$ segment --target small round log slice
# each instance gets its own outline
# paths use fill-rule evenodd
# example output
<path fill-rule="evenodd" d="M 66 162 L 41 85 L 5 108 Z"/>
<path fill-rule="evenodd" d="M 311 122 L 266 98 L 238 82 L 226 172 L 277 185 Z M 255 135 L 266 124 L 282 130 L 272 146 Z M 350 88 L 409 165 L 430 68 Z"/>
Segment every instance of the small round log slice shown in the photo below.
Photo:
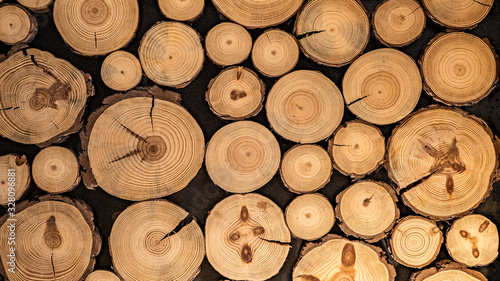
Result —
<path fill-rule="evenodd" d="M 15 267 L 14 272 L 8 270 L 12 245 L 5 243 L 0 243 L 0 253 L 6 279 L 14 281 L 29 280 L 49 281 L 56 280 L 83 280 L 93 270 L 95 263 L 95 256 L 99 253 L 101 246 L 101 238 L 94 224 L 92 211 L 88 205 L 81 200 L 58 196 L 47 195 L 31 201 L 26 201 L 16 204 L 16 213 L 14 217 L 4 215 L 0 220 L 2 224 L 0 232 L 0 239 L 7 241 L 12 232 L 8 226 L 15 227 Z"/>
<path fill-rule="evenodd" d="M 68 135 L 78 131 L 82 127 L 81 118 L 89 95 L 93 95 L 93 88 L 90 76 L 85 74 L 63 59 L 55 58 L 52 54 L 36 49 L 24 49 L 16 52 L 0 63 L 0 107 L 0 134 L 5 137 L 17 142 L 27 144 L 36 144 L 40 146 L 46 146 L 51 143 L 60 142 Z"/>
<path fill-rule="evenodd" d="M 414 268 L 421 268 L 429 264 L 435 260 L 440 251 L 441 245 L 443 241 L 443 235 L 440 229 L 434 221 L 418 216 L 407 216 L 397 223 L 392 232 L 390 240 L 392 255 L 398 263 Z"/>
<path fill-rule="evenodd" d="M 294 281 L 321 281 L 325 280 L 338 281 L 352 281 L 356 280 L 371 281 L 390 281 L 394 280 L 396 273 L 394 267 L 387 262 L 385 255 L 380 248 L 361 242 L 348 240 L 335 235 L 327 235 L 320 244 L 315 244 L 311 242 L 307 244 L 302 251 L 302 255 L 294 269 L 292 275 Z"/>
<path fill-rule="evenodd" d="M 75 188 L 80 183 L 79 166 L 78 161 L 73 151 L 63 147 L 57 146 L 51 146 L 42 150 L 35 156 L 32 167 L 33 180 L 38 187 L 43 190 L 50 193 L 60 193 L 67 192 Z"/>
<path fill-rule="evenodd" d="M 467 268 L 463 265 L 456 263 L 448 261 L 442 261 L 437 263 L 436 267 L 426 269 L 412 274 L 409 280 L 412 281 L 436 281 L 449 280 L 472 281 L 485 281 L 489 280 L 481 273 Z"/>
<path fill-rule="evenodd" d="M 253 45 L 252 52 L 252 60 L 255 67 L 262 74 L 269 77 L 278 77 L 287 73 L 293 69 L 297 63 L 299 58 L 299 49 L 297 41 L 293 35 L 279 29 L 270 29 L 263 32 L 256 40 Z"/>
<path fill-rule="evenodd" d="M 199 272 L 205 253 L 203 232 L 192 216 L 182 208 L 165 200 L 155 200 L 136 203 L 130 206 L 118 216 L 112 227 L 109 239 L 110 253 L 115 271 L 124 281 L 133 280 L 189 281 L 194 279 Z"/>
<path fill-rule="evenodd" d="M 385 140 L 379 128 L 360 120 L 355 120 L 342 125 L 334 132 L 333 136 L 329 141 L 328 150 L 334 166 L 337 170 L 343 174 L 357 179 L 373 172 L 383 163 L 385 154 Z"/>
<path fill-rule="evenodd" d="M 497 65 L 497 55 L 487 39 L 481 39 L 471 34 L 460 32 L 452 32 L 450 33 L 442 33 L 433 38 L 426 48 L 420 62 L 425 91 L 436 100 L 444 103 L 448 105 L 458 105 L 458 106 L 475 104 L 489 94 L 493 90 L 498 80 Z"/>
<path fill-rule="evenodd" d="M 15 203 L 9 204 L 12 199 L 9 200 L 9 191 L 15 193 L 13 194 L 16 202 L 26 193 L 29 188 L 31 181 L 29 164 L 25 155 L 8 154 L 0 157 L 0 205 L 8 205 L 8 207 L 15 206 Z"/>
<path fill-rule="evenodd" d="M 320 145 L 297 145 L 289 149 L 284 155 L 280 167 L 280 172 L 281 178 L 285 186 L 291 191 L 295 193 L 305 193 L 317 191 L 326 185 L 330 181 L 330 177 L 332 173 L 332 164 L 328 154 Z"/>
<path fill-rule="evenodd" d="M 159 22 L 153 26 L 146 32 L 141 41 L 138 51 L 139 56 L 145 75 L 158 84 L 176 88 L 181 88 L 186 86 L 196 77 L 203 67 L 204 59 L 204 53 L 199 34 L 191 27 L 185 24 L 178 22 Z"/>
<path fill-rule="evenodd" d="M 212 0 L 215 7 L 225 16 L 231 20 L 250 29 L 267 27 L 277 25 L 284 22 L 294 15 L 303 3 L 303 0 L 270 0 L 266 1 L 254 0 Z"/>
<path fill-rule="evenodd" d="M 355 183 L 337 195 L 336 199 L 337 205 L 334 213 L 339 220 L 339 227 L 347 234 L 364 239 L 371 243 L 376 242 L 385 237 L 392 228 L 399 217 L 399 211 L 396 205 L 398 200 L 396 195 L 390 186 L 384 183 L 366 180 L 362 180 Z"/>
<path fill-rule="evenodd" d="M 351 62 L 363 52 L 369 40 L 370 34 L 370 24 L 366 10 L 361 3 L 355 0 L 313 0 L 306 3 L 298 15 L 294 27 L 294 32 L 298 39 L 300 47 L 303 52 L 307 57 L 320 64 L 337 67 L 345 65 Z"/>
<path fill-rule="evenodd" d="M 204 8 L 204 0 L 158 0 L 158 4 L 161 11 L 165 17 L 178 21 L 194 21 L 198 19 L 202 15 Z"/>
<path fill-rule="evenodd" d="M 248 31 L 243 27 L 237 24 L 230 22 L 222 22 L 211 29 L 207 34 L 205 44 L 207 55 L 216 65 L 225 66 L 238 64 L 244 61 L 250 54 L 252 47 L 252 39 Z"/>
<path fill-rule="evenodd" d="M 286 207 L 285 216 L 287 225 L 294 236 L 300 239 L 311 241 L 321 238 L 329 232 L 333 226 L 335 221 L 334 211 L 331 204 L 325 196 L 318 193 L 299 195 Z"/>
<path fill-rule="evenodd" d="M 6 44 L 11 45 L 29 43 L 35 38 L 38 28 L 36 18 L 28 11 L 24 7 L 14 4 L 0 4 L 0 18 L 2 19 L 0 22 L 0 40 Z"/>
<path fill-rule="evenodd" d="M 271 180 L 276 173 L 279 167 L 281 155 L 280 148 L 278 142 L 272 133 L 262 125 L 252 121 L 239 121 L 227 125 L 218 130 L 213 136 L 207 146 L 205 163 L 208 174 L 214 183 L 226 191 L 236 193 L 244 193 L 251 192 L 261 187 Z"/>
<path fill-rule="evenodd" d="M 499 235 L 496 225 L 487 218 L 478 214 L 472 214 L 458 219 L 454 221 L 447 234 L 446 241 L 446 246 L 451 257 L 456 261 L 471 267 L 474 266 L 485 266 L 493 262 L 498 257 L 499 241 Z"/>
<path fill-rule="evenodd" d="M 119 277 L 113 273 L 109 271 L 105 270 L 97 270 L 89 274 L 85 280 L 86 281 L 121 281 Z"/>
<path fill-rule="evenodd" d="M 426 16 L 423 9 L 417 1 L 413 0 L 386 0 L 378 5 L 373 14 L 372 21 L 375 35 L 383 44 L 389 47 L 400 47 L 408 45 L 420 37 L 426 25 Z"/>
<path fill-rule="evenodd" d="M 498 164 L 497 154 L 493 142 L 493 135 L 484 121 L 461 110 L 452 108 L 432 106 L 421 110 L 409 116 L 395 128 L 388 142 L 387 154 L 388 158 L 386 166 L 389 176 L 398 186 L 398 193 L 403 189 L 402 197 L 404 202 L 416 212 L 436 220 L 445 220 L 466 214 L 479 205 L 490 193 Z"/>
<path fill-rule="evenodd" d="M 494 0 L 484 0 L 480 1 L 472 0 L 422 0 L 422 4 L 426 9 L 431 19 L 435 22 L 446 27 L 456 29 L 468 29 L 473 28 L 486 17 L 490 10 Z"/>
<path fill-rule="evenodd" d="M 65 42 L 77 53 L 86 56 L 98 56 L 105 55 L 126 46 L 133 38 L 137 29 L 139 20 L 139 9 L 137 0 L 68 0 L 64 1 L 55 1 L 53 9 L 53 14 L 55 25 Z"/>
<path fill-rule="evenodd" d="M 262 110 L 265 93 L 265 85 L 255 72 L 247 68 L 240 66 L 234 66 L 224 70 L 216 77 L 210 81 L 205 97 L 212 112 L 222 119 L 227 120 L 240 120 L 257 115 Z"/>
<path fill-rule="evenodd" d="M 17 0 L 18 3 L 29 9 L 34 12 L 39 13 L 43 13 L 49 11 L 49 6 L 53 4 L 53 0 L 35 0 L 37 1 L 29 0 Z"/>
<path fill-rule="evenodd" d="M 291 239 L 290 233 L 286 225 L 282 210 L 268 198 L 258 194 L 251 193 L 244 195 L 233 195 L 216 204 L 207 217 L 205 229 L 207 258 L 211 265 L 222 275 L 233 280 L 267 280 L 278 273 L 285 261 L 289 252 Z"/>
<path fill-rule="evenodd" d="M 138 85 L 142 78 L 142 68 L 138 59 L 133 54 L 120 50 L 112 53 L 106 57 L 101 66 L 101 77 L 106 86 L 116 91 L 124 91 L 129 90 Z"/>
<path fill-rule="evenodd" d="M 313 143 L 325 139 L 330 136 L 340 123 L 343 117 L 344 107 L 342 95 L 335 83 L 318 71 L 302 70 L 298 70 L 285 75 L 276 82 L 269 93 L 266 104 L 266 111 L 267 117 L 272 128 L 280 135 L 289 140 L 300 143 Z"/>
<path fill-rule="evenodd" d="M 381 125 L 385 125 L 397 122 L 406 116 L 414 109 L 418 102 L 422 89 L 422 82 L 419 70 L 415 62 L 411 57 L 400 51 L 389 48 L 381 48 L 365 54 L 358 59 L 349 67 L 344 76 L 343 81 L 343 92 L 346 103 L 349 110 L 362 119 L 371 123 Z"/>

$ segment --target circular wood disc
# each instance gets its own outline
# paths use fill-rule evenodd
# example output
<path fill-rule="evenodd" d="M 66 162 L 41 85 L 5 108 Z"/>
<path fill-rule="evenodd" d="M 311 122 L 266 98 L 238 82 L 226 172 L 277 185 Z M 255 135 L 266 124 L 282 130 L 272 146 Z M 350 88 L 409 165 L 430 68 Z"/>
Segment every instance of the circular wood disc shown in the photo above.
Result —
<path fill-rule="evenodd" d="M 337 206 L 335 210 L 335 215 L 339 220 L 341 229 L 347 234 L 364 239 L 371 243 L 376 242 L 385 237 L 392 228 L 399 217 L 399 211 L 396 205 L 397 200 L 397 196 L 390 186 L 384 183 L 366 180 L 362 180 L 355 183 L 336 196 Z"/>
<path fill-rule="evenodd" d="M 252 39 L 248 31 L 243 27 L 237 24 L 229 22 L 222 22 L 211 29 L 207 34 L 205 44 L 207 55 L 212 61 L 218 65 L 223 66 L 238 64 L 244 61 L 249 55 L 252 48 Z"/>
<path fill-rule="evenodd" d="M 97 270 L 89 274 L 85 280 L 86 281 L 120 281 L 120 279 L 118 276 L 111 272 L 106 270 Z"/>
<path fill-rule="evenodd" d="M 29 164 L 25 155 L 7 154 L 9 155 L 0 156 L 0 205 L 6 205 L 10 202 L 9 199 L 9 191 L 14 192 L 15 201 L 19 200 L 29 188 L 31 180 Z M 14 174 L 9 174 L 9 169 L 14 170 Z M 15 184 L 12 187 L 12 181 Z M 9 177 L 11 179 L 9 182 Z"/>
<path fill-rule="evenodd" d="M 345 175 L 355 178 L 361 178 L 365 175 L 373 172 L 381 165 L 384 160 L 385 152 L 385 140 L 379 128 L 362 121 L 356 120 L 342 125 L 334 132 L 333 136 L 329 141 L 328 151 L 333 162 L 333 166 L 340 172 Z"/>
<path fill-rule="evenodd" d="M 106 109 L 96 120 L 91 131 L 88 146 L 88 155 L 93 174 L 98 185 L 110 194 L 123 199 L 136 201 L 167 196 L 184 188 L 195 176 L 203 163 L 205 141 L 202 130 L 191 115 L 182 107 L 174 103 L 159 98 L 153 99 L 149 97 L 134 97 L 118 101 Z"/>
<path fill-rule="evenodd" d="M 476 25 L 484 19 L 490 10 L 494 0 L 484 0 L 480 1 L 472 0 L 422 0 L 422 4 L 426 9 L 431 19 L 437 23 L 449 28 L 464 29 L 474 28 Z"/>
<path fill-rule="evenodd" d="M 68 0 L 64 1 L 55 1 L 53 9 L 53 15 L 55 24 L 59 32 L 64 40 L 73 50 L 82 55 L 89 56 L 95 56 L 104 55 L 119 49 L 127 45 L 133 38 L 137 29 L 139 20 L 139 11 L 138 2 L 135 0 Z"/>
<path fill-rule="evenodd" d="M 205 97 L 212 112 L 222 119 L 229 120 L 240 120 L 257 115 L 262 110 L 265 93 L 265 85 L 255 72 L 247 68 L 240 66 L 234 66 L 224 70 L 216 77 L 210 81 Z"/>
<path fill-rule="evenodd" d="M 365 54 L 358 59 L 349 67 L 344 76 L 343 81 L 343 93 L 348 109 L 360 118 L 371 123 L 381 125 L 385 125 L 397 122 L 409 114 L 416 106 L 420 97 L 422 86 L 421 76 L 418 67 L 411 57 L 400 51 L 389 48 L 381 48 Z"/>
<path fill-rule="evenodd" d="M 138 59 L 133 54 L 120 50 L 112 53 L 105 58 L 101 67 L 101 77 L 104 83 L 110 88 L 117 91 L 125 91 L 133 88 L 138 85 L 142 78 L 142 68 Z"/>
<path fill-rule="evenodd" d="M 195 220 L 182 208 L 165 200 L 155 200 L 136 203 L 130 206 L 118 216 L 112 227 L 109 239 L 110 254 L 113 262 L 113 267 L 121 278 L 126 281 L 131 280 L 156 280 L 171 281 L 176 280 L 189 281 L 194 279 L 199 272 L 205 253 L 203 232 Z"/>
<path fill-rule="evenodd" d="M 208 174 L 214 183 L 226 191 L 236 193 L 244 193 L 251 192 L 261 187 L 271 180 L 276 173 L 279 167 L 281 155 L 280 148 L 278 142 L 272 133 L 262 125 L 252 121 L 238 121 L 227 125 L 218 130 L 213 136 L 207 146 L 205 163 Z"/>
<path fill-rule="evenodd" d="M 302 4 L 304 0 L 270 0 L 266 1 L 254 0 L 212 0 L 215 7 L 225 16 L 231 20 L 244 26 L 250 29 L 257 28 L 262 28 L 277 25 L 284 22 L 295 14 Z"/>
<path fill-rule="evenodd" d="M 193 21 L 197 19 L 202 15 L 204 7 L 204 0 L 158 0 L 158 4 L 161 11 L 165 17 L 178 21 Z"/>
<path fill-rule="evenodd" d="M 90 76 L 86 75 L 68 62 L 64 60 L 56 58 L 51 54 L 37 49 L 26 49 L 15 53 L 0 63 L 0 108 L 4 109 L 0 113 L 0 134 L 14 141 L 26 144 L 46 145 L 50 143 L 60 141 L 67 135 L 78 131 L 81 126 L 80 120 L 87 101 L 87 96 L 93 94 L 93 85 L 89 82 Z"/>
<path fill-rule="evenodd" d="M 458 109 L 435 106 L 421 110 L 405 119 L 394 131 L 388 142 L 388 155 L 387 168 L 389 176 L 398 185 L 399 189 L 406 189 L 402 195 L 403 201 L 415 211 L 420 214 L 439 220 L 444 220 L 462 215 L 477 207 L 490 193 L 496 172 L 498 159 L 493 143 L 493 135 L 487 126 L 482 120 Z"/>
<path fill-rule="evenodd" d="M 11 45 L 26 43 L 30 43 L 35 38 L 38 28 L 36 18 L 29 13 L 25 8 L 15 4 L 0 4 L 0 40 L 6 44 Z"/>
<path fill-rule="evenodd" d="M 473 214 L 458 219 L 454 221 L 447 234 L 446 241 L 448 252 L 455 261 L 465 264 L 470 267 L 475 266 L 485 266 L 493 262 L 498 257 L 499 241 L 499 235 L 496 225 L 487 218 L 478 214 Z"/>
<path fill-rule="evenodd" d="M 228 278 L 235 280 L 266 280 L 277 274 L 287 257 L 290 248 L 289 244 L 291 240 L 290 233 L 285 223 L 282 210 L 268 198 L 258 194 L 251 193 L 244 195 L 233 195 L 216 204 L 207 217 L 205 229 L 207 258 L 211 265 L 221 274 Z"/>
<path fill-rule="evenodd" d="M 425 50 L 420 62 L 424 84 L 424 88 L 428 94 L 436 100 L 449 105 L 468 105 L 476 103 L 488 95 L 494 87 L 498 79 L 496 54 L 489 43 L 471 34 L 460 32 L 438 34 L 429 44 Z"/>
<path fill-rule="evenodd" d="M 46 12 L 49 10 L 49 6 L 52 5 L 53 1 L 54 0 L 35 0 L 37 1 L 29 0 L 17 0 L 17 2 L 27 8 L 33 11 L 34 12 L 40 12 L 38 13 Z"/>
<path fill-rule="evenodd" d="M 270 29 L 263 32 L 256 40 L 253 45 L 252 52 L 252 60 L 255 67 L 262 74 L 269 77 L 278 77 L 287 73 L 293 69 L 297 63 L 299 58 L 299 48 L 296 39 L 290 34 L 279 29 Z"/>
<path fill-rule="evenodd" d="M 43 196 L 37 200 L 16 204 L 16 213 L 14 218 L 18 221 L 10 221 L 7 214 L 2 217 L 3 224 L 0 231 L 0 239 L 7 242 L 11 232 L 8 226 L 15 224 L 15 268 L 14 273 L 8 270 L 4 272 L 6 279 L 14 281 L 35 280 L 45 281 L 60 280 L 82 280 L 93 270 L 95 263 L 95 257 L 99 252 L 101 245 L 101 239 L 94 225 L 92 211 L 82 200 L 75 200 L 59 196 Z M 10 268 L 7 262 L 11 261 L 9 256 L 11 252 L 10 247 L 6 242 L 0 244 L 1 259 L 5 269 Z M 36 263 L 36 270 L 33 269 Z"/>
<path fill-rule="evenodd" d="M 203 67 L 204 58 L 204 54 L 199 35 L 193 28 L 185 24 L 178 22 L 159 22 L 153 26 L 146 32 L 141 41 L 138 51 L 139 57 L 145 74 L 153 81 L 161 85 L 177 88 L 181 88 L 187 85 L 196 77 Z"/>
<path fill-rule="evenodd" d="M 50 193 L 61 193 L 69 191 L 75 188 L 80 183 L 79 166 L 78 161 L 73 151 L 63 147 L 57 146 L 50 146 L 40 151 L 36 156 L 33 162 L 32 171 L 33 179 L 36 185 L 41 189 Z"/>
<path fill-rule="evenodd" d="M 318 193 L 314 193 L 312 194 L 305 194 L 297 197 L 287 206 L 285 214 L 286 222 L 292 234 L 296 237 L 300 239 L 312 241 L 320 238 L 327 234 L 333 227 L 335 220 L 333 207 L 326 197 Z"/>
<path fill-rule="evenodd" d="M 369 40 L 370 34 L 370 24 L 366 10 L 361 3 L 355 0 L 314 0 L 306 3 L 298 15 L 294 27 L 294 32 L 299 40 L 299 44 L 304 54 L 317 63 L 329 66 L 339 67 L 347 64 L 351 62 L 363 52 Z"/>
<path fill-rule="evenodd" d="M 441 231 L 434 221 L 418 216 L 408 216 L 399 221 L 392 231 L 390 243 L 393 256 L 397 262 L 408 267 L 417 268 L 421 268 L 429 264 L 436 259 L 440 251 L 441 245 L 443 241 L 443 235 Z"/>
<path fill-rule="evenodd" d="M 285 186 L 291 191 L 295 193 L 304 193 L 317 191 L 326 185 L 330 181 L 330 177 L 332 173 L 332 164 L 328 154 L 320 145 L 295 145 L 284 154 L 280 167 L 280 172 L 281 178 Z"/>
<path fill-rule="evenodd" d="M 323 241 L 327 241 L 320 244 L 308 243 L 302 251 L 303 256 L 298 262 L 293 271 L 293 280 L 302 281 L 335 280 L 343 281 L 348 280 L 379 281 L 390 281 L 394 280 L 396 273 L 394 267 L 387 262 L 381 249 L 368 244 L 356 241 L 352 241 L 331 235 L 332 237 L 327 236 Z"/>
<path fill-rule="evenodd" d="M 449 280 L 472 281 L 487 281 L 488 279 L 481 273 L 477 271 L 471 270 L 460 264 L 447 261 L 442 261 L 435 267 L 426 269 L 412 274 L 409 280 L 412 281 L 436 281 Z"/>
<path fill-rule="evenodd" d="M 385 45 L 391 47 L 400 47 L 408 45 L 420 37 L 426 25 L 426 16 L 422 8 L 418 2 L 414 0 L 386 0 L 378 5 L 373 15 L 372 20 L 375 36 Z"/>
<path fill-rule="evenodd" d="M 313 143 L 325 139 L 330 136 L 340 123 L 343 117 L 344 109 L 342 94 L 335 84 L 328 78 L 318 71 L 302 70 L 298 70 L 285 75 L 276 82 L 269 93 L 266 105 L 266 113 L 270 124 L 277 133 L 288 140 L 301 143 Z"/>

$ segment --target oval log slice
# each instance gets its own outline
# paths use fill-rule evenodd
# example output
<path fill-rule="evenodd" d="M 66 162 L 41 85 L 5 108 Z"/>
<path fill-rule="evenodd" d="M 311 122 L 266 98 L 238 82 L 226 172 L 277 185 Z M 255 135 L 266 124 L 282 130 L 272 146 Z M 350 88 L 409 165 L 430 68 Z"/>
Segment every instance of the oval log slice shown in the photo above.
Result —
<path fill-rule="evenodd" d="M 11 198 L 13 197 L 15 201 L 19 201 L 28 190 L 31 182 L 30 169 L 26 156 L 14 154 L 7 154 L 9 155 L 0 156 L 0 204 L 9 207 L 15 206 L 15 203 L 9 204 L 9 203 L 13 202 Z M 12 196 L 9 196 L 9 192 Z"/>
<path fill-rule="evenodd" d="M 463 265 L 446 260 L 437 263 L 435 267 L 430 268 L 417 272 L 413 273 L 410 277 L 409 281 L 436 281 L 449 280 L 472 281 L 486 281 L 488 280 L 483 274 L 478 271 L 472 270 L 467 268 Z"/>
<path fill-rule="evenodd" d="M 30 43 L 36 36 L 38 29 L 37 20 L 32 14 L 23 7 L 15 4 L 0 4 L 0 18 L 2 19 L 0 22 L 0 40 L 6 44 L 11 45 Z"/>
<path fill-rule="evenodd" d="M 105 58 L 101 67 L 101 77 L 106 86 L 116 91 L 124 91 L 129 90 L 138 85 L 142 78 L 142 68 L 138 59 L 133 54 L 120 50 L 112 53 Z"/>
<path fill-rule="evenodd" d="M 37 1 L 29 0 L 17 0 L 18 3 L 29 9 L 34 12 L 38 13 L 42 13 L 50 11 L 49 10 L 50 5 L 52 5 L 53 1 L 54 0 L 35 0 Z"/>
<path fill-rule="evenodd" d="M 165 17 L 178 21 L 196 21 L 202 14 L 204 9 L 205 1 L 203 0 L 158 0 L 158 4 L 161 11 Z"/>
<path fill-rule="evenodd" d="M 237 24 L 230 22 L 223 22 L 213 27 L 208 33 L 205 40 L 205 44 L 207 55 L 216 65 L 225 66 L 238 64 L 247 59 L 252 49 L 252 38 L 248 31 L 243 27 Z"/>
<path fill-rule="evenodd" d="M 494 0 L 483 0 L 479 1 L 473 0 L 422 0 L 422 4 L 425 8 L 430 18 L 435 22 L 446 27 L 456 29 L 469 29 L 473 28 L 487 16 L 493 4 Z"/>
<path fill-rule="evenodd" d="M 279 29 L 270 29 L 263 32 L 256 40 L 253 45 L 252 52 L 252 60 L 253 64 L 258 71 L 264 75 L 270 77 L 278 77 L 287 73 L 293 69 L 297 63 L 299 58 L 299 49 L 297 41 L 293 35 Z"/>

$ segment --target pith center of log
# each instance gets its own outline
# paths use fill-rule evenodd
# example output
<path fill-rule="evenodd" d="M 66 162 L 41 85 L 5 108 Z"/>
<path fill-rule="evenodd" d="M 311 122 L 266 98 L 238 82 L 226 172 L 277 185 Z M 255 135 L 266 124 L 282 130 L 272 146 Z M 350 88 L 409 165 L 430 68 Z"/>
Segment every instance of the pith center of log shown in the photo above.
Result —
<path fill-rule="evenodd" d="M 161 137 L 157 136 L 149 136 L 144 139 L 139 141 L 137 149 L 141 158 L 149 162 L 160 160 L 164 156 L 166 152 L 166 143 Z"/>
<path fill-rule="evenodd" d="M 265 230 L 262 226 L 255 221 L 250 218 L 248 210 L 246 206 L 242 206 L 240 213 L 240 217 L 236 224 L 228 231 L 228 235 L 229 239 L 234 245 L 239 253 L 240 253 L 241 259 L 244 263 L 248 263 L 252 262 L 252 244 L 257 244 L 259 240 L 261 235 L 264 234 Z"/>

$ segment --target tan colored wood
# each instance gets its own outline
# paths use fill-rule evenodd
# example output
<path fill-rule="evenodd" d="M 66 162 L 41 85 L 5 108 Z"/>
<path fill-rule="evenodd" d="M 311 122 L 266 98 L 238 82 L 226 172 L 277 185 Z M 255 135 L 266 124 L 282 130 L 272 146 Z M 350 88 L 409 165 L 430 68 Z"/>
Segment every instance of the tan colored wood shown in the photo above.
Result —
<path fill-rule="evenodd" d="M 473 0 L 422 0 L 422 4 L 433 21 L 448 28 L 461 29 L 468 29 L 473 28 L 486 17 L 490 10 L 494 0 L 483 0 L 479 1 Z"/>
<path fill-rule="evenodd" d="M 320 145 L 295 145 L 286 152 L 283 156 L 280 167 L 280 175 L 284 184 L 291 192 L 298 193 L 305 193 L 317 191 L 325 186 L 330 180 L 332 172 L 332 164 L 328 154 Z"/>
<path fill-rule="evenodd" d="M 390 48 L 382 48 L 366 53 L 358 59 L 349 67 L 344 76 L 343 81 L 343 95 L 349 110 L 363 120 L 379 125 L 385 125 L 394 123 L 400 120 L 409 114 L 416 106 L 420 97 L 422 87 L 422 83 L 419 70 L 415 62 L 411 57 L 400 51 Z"/>
<path fill-rule="evenodd" d="M 142 68 L 138 59 L 133 54 L 120 50 L 112 53 L 105 58 L 101 67 L 101 78 L 106 85 L 110 88 L 117 91 L 126 91 L 131 89 L 138 85 L 142 78 Z"/>
<path fill-rule="evenodd" d="M 330 136 L 340 123 L 343 117 L 344 109 L 342 94 L 335 84 L 331 80 L 321 73 L 317 71 L 303 70 L 296 70 L 280 78 L 271 89 L 267 98 L 266 107 L 266 112 L 268 120 L 272 128 L 280 135 L 289 140 L 300 143 L 313 143 L 325 139 Z"/>
<path fill-rule="evenodd" d="M 498 80 L 498 66 L 496 53 L 487 39 L 481 39 L 471 34 L 460 32 L 453 32 L 449 33 L 441 33 L 432 39 L 426 48 L 420 62 L 425 91 L 436 100 L 444 103 L 448 105 L 469 105 L 474 104 L 486 97 L 495 87 Z"/>
<path fill-rule="evenodd" d="M 360 2 L 355 0 L 313 0 L 307 2 L 297 16 L 294 28 L 294 34 L 297 36 L 301 50 L 307 57 L 320 64 L 330 66 L 339 67 L 350 63 L 362 53 L 368 43 L 370 35 L 370 24 L 366 10 Z"/>
<path fill-rule="evenodd" d="M 31 182 L 30 167 L 26 157 L 27 156 L 14 154 L 8 154 L 0 157 L 0 204 L 9 207 L 16 206 L 9 197 L 13 197 L 18 202 L 28 190 Z"/>
<path fill-rule="evenodd" d="M 472 270 L 467 268 L 463 265 L 445 260 L 438 262 L 436 267 L 429 268 L 418 272 L 413 273 L 410 278 L 410 281 L 436 281 L 449 280 L 472 281 L 486 281 L 488 280 L 483 274 L 478 271 Z"/>
<path fill-rule="evenodd" d="M 456 108 L 432 106 L 421 110 L 409 116 L 395 128 L 388 142 L 387 154 L 388 154 L 387 168 L 389 176 L 397 185 L 402 194 L 403 201 L 416 212 L 436 220 L 444 220 L 466 214 L 479 205 L 490 193 L 496 174 L 498 163 L 497 155 L 493 143 L 493 136 L 490 130 L 482 120 Z"/>
<path fill-rule="evenodd" d="M 205 40 L 205 44 L 207 55 L 216 65 L 225 66 L 238 64 L 247 59 L 252 49 L 252 39 L 248 31 L 243 27 L 237 24 L 230 22 L 222 22 L 214 27 L 208 32 Z"/>
<path fill-rule="evenodd" d="M 276 173 L 279 167 L 281 155 L 280 148 L 278 142 L 272 133 L 261 124 L 251 121 L 238 121 L 227 125 L 218 130 L 212 137 L 208 144 L 205 159 L 205 163 L 208 174 L 214 183 L 226 191 L 234 193 L 244 193 L 251 192 L 261 187 L 271 180 Z"/>
<path fill-rule="evenodd" d="M 257 115 L 262 110 L 265 93 L 265 85 L 255 72 L 250 69 L 240 66 L 233 66 L 224 70 L 216 77 L 210 81 L 205 97 L 212 112 L 222 119 L 227 120 L 240 120 Z"/>
<path fill-rule="evenodd" d="M 113 273 L 109 271 L 105 270 L 97 270 L 89 274 L 85 280 L 86 281 L 121 281 L 119 277 Z"/>
<path fill-rule="evenodd" d="M 272 77 L 279 77 L 291 71 L 297 63 L 299 58 L 299 49 L 297 41 L 293 35 L 279 29 L 268 29 L 261 34 L 256 40 L 253 45 L 252 52 L 252 61 L 256 69 L 265 76 Z"/>
<path fill-rule="evenodd" d="M 158 3 L 160 10 L 164 16 L 170 19 L 178 21 L 194 21 L 198 19 L 202 15 L 204 8 L 204 0 L 158 0 Z"/>
<path fill-rule="evenodd" d="M 18 3 L 29 9 L 34 12 L 39 13 L 41 13 L 49 11 L 49 7 L 53 4 L 53 0 L 35 0 L 37 1 L 29 0 L 17 0 Z"/>
<path fill-rule="evenodd" d="M 53 9 L 53 16 L 56 27 L 64 40 L 72 50 L 79 54 L 86 56 L 101 56 L 117 50 L 127 45 L 133 38 L 137 29 L 139 21 L 139 11 L 138 2 L 135 0 L 68 0 L 64 1 L 55 1 Z"/>
<path fill-rule="evenodd" d="M 26 43 L 30 43 L 36 36 L 38 29 L 36 18 L 22 6 L 14 4 L 0 4 L 0 41 L 1 41 L 8 45 L 13 45 Z"/>
<path fill-rule="evenodd" d="M 278 273 L 285 261 L 289 252 L 291 239 L 281 208 L 268 198 L 255 193 L 243 195 L 233 195 L 217 203 L 207 217 L 205 229 L 207 258 L 211 265 L 222 275 L 233 280 L 267 280 Z"/>

